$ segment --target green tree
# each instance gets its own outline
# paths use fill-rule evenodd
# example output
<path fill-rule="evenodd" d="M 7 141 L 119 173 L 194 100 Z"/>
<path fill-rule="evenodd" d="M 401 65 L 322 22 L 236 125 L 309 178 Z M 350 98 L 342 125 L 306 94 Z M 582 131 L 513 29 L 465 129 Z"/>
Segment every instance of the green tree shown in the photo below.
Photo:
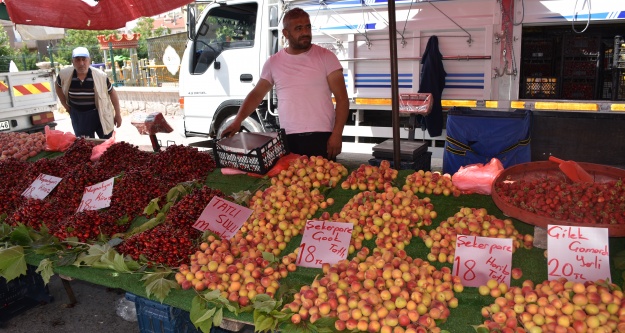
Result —
<path fill-rule="evenodd" d="M 39 56 L 38 51 L 30 51 L 25 44 L 22 48 L 17 51 L 13 59 L 17 66 L 19 70 L 35 70 L 38 68 L 36 64 L 39 60 Z"/>
<path fill-rule="evenodd" d="M 66 64 L 71 63 L 71 53 L 74 48 L 80 46 L 86 47 L 90 53 L 92 61 L 98 63 L 103 62 L 103 53 L 100 49 L 100 45 L 97 36 L 100 35 L 108 36 L 112 34 L 117 36 L 117 31 L 113 30 L 78 30 L 70 29 L 66 31 L 66 36 L 54 49 L 54 61 Z M 122 50 L 115 50 L 113 54 L 118 54 L 122 53 Z"/>
<path fill-rule="evenodd" d="M 154 30 L 153 26 L 154 22 L 154 19 L 150 17 L 143 17 L 138 19 L 135 28 L 131 29 L 133 33 L 138 33 L 141 35 L 139 39 L 139 43 L 137 53 L 139 59 L 148 58 L 147 39 L 153 37 L 154 37 Z"/>
<path fill-rule="evenodd" d="M 9 39 L 8 35 L 4 29 L 0 27 L 0 72 L 8 72 L 10 62 L 15 53 L 15 51 L 11 48 Z"/>
<path fill-rule="evenodd" d="M 154 30 L 154 37 L 164 36 L 167 35 L 171 34 L 171 29 L 167 27 L 159 27 Z"/>

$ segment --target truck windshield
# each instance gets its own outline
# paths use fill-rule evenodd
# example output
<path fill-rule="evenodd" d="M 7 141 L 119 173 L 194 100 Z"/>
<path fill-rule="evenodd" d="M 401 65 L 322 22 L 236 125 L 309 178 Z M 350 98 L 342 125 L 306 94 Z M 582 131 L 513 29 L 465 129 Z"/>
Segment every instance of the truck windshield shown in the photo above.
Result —
<path fill-rule="evenodd" d="M 221 6 L 211 9 L 199 26 L 194 44 L 194 60 L 195 68 L 194 73 L 198 74 L 206 71 L 221 53 L 229 49 L 238 48 L 249 48 L 254 46 L 254 41 L 256 25 L 257 3 L 250 3 L 227 6 Z"/>

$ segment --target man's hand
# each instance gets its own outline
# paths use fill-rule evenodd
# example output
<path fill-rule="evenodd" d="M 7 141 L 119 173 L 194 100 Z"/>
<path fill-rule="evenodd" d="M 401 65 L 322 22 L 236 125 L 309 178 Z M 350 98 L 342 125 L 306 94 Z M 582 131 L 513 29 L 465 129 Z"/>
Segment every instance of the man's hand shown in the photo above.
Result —
<path fill-rule="evenodd" d="M 232 137 L 235 134 L 240 131 L 241 126 L 241 124 L 235 121 L 229 125 L 221 134 L 221 137 L 217 139 L 219 139 L 228 137 Z"/>
<path fill-rule="evenodd" d="M 114 123 L 117 128 L 119 128 L 121 126 L 122 122 L 122 118 L 120 114 L 118 113 L 116 113 L 114 117 Z"/>
<path fill-rule="evenodd" d="M 327 145 L 327 147 L 328 159 L 333 160 L 335 160 L 336 156 L 340 154 L 342 149 L 342 135 L 333 133 L 328 140 Z"/>

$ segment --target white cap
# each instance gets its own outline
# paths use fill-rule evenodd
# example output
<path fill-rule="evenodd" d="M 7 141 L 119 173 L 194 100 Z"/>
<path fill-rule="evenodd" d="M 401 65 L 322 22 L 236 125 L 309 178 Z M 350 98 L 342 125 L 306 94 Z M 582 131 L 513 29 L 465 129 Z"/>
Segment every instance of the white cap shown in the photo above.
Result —
<path fill-rule="evenodd" d="M 90 57 L 88 49 L 84 47 L 78 47 L 73 50 L 72 55 L 73 58 L 80 57 Z"/>

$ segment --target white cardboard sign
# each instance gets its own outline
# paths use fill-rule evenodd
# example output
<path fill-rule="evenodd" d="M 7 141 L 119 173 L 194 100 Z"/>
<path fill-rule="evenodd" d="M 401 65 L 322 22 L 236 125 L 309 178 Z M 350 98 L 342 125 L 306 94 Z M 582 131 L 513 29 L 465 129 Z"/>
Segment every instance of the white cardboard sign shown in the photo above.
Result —
<path fill-rule="evenodd" d="M 464 286 L 475 287 L 485 285 L 488 280 L 494 279 L 509 286 L 510 282 L 513 242 L 511 238 L 497 238 L 463 235 L 457 236 L 453 270 L 453 275 L 461 276 L 460 277 Z"/>
<path fill-rule="evenodd" d="M 193 226 L 196 229 L 203 231 L 209 230 L 217 234 L 223 239 L 231 239 L 249 217 L 254 212 L 250 209 L 228 201 L 216 196 L 214 196 L 205 208 L 200 216 Z"/>
<path fill-rule="evenodd" d="M 564 277 L 568 280 L 580 282 L 592 281 L 593 282 L 600 279 L 611 279 L 609 259 L 609 234 L 607 228 L 587 227 L 548 225 L 547 231 L 548 245 L 548 279 L 553 280 Z"/>
<path fill-rule="evenodd" d="M 78 208 L 77 212 L 88 210 L 96 210 L 109 207 L 110 205 L 113 190 L 114 182 L 114 178 L 111 178 L 105 181 L 85 188 L 82 200 Z"/>
<path fill-rule="evenodd" d="M 317 268 L 321 268 L 324 263 L 334 264 L 343 259 L 347 258 L 350 242 L 353 230 L 353 224 L 349 223 L 341 222 L 319 221 L 309 220 L 304 227 L 304 231 L 296 263 L 299 266 Z"/>
<path fill-rule="evenodd" d="M 39 199 L 43 199 L 49 195 L 62 179 L 62 178 L 44 174 L 40 174 L 22 194 L 25 198 Z"/>

